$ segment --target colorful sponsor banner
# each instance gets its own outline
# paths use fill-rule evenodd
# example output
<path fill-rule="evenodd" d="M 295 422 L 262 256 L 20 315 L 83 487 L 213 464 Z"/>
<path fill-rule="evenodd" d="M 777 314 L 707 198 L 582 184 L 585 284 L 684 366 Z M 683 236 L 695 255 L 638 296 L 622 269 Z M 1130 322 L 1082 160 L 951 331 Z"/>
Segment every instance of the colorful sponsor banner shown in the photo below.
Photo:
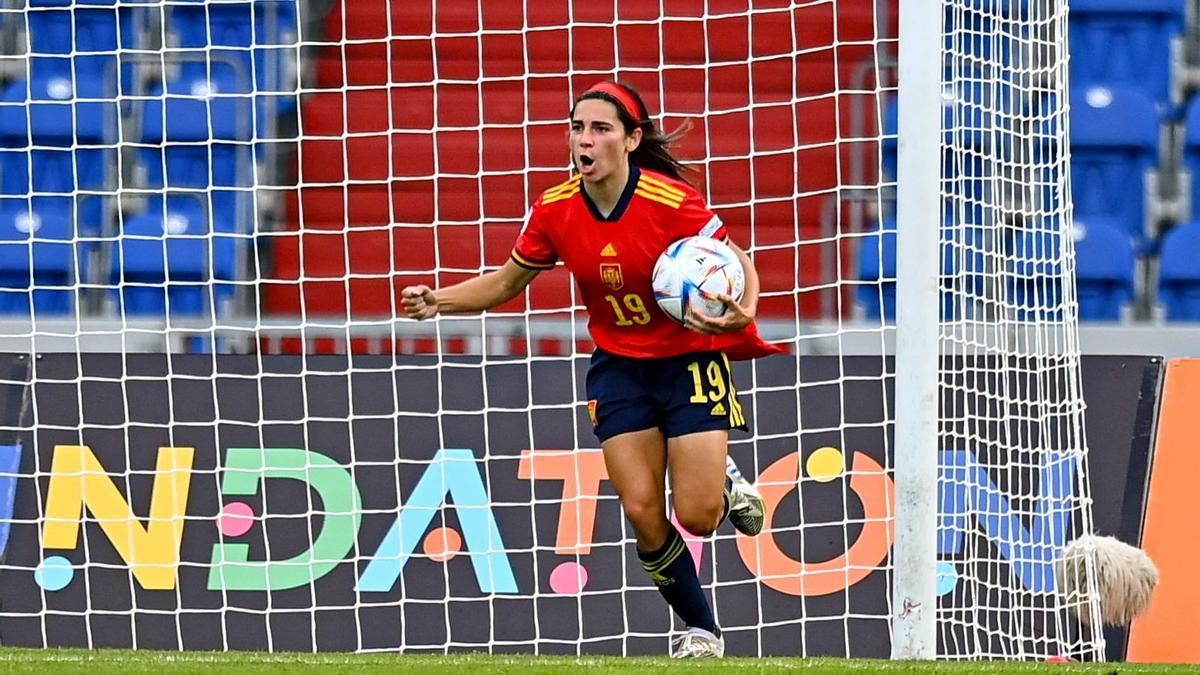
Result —
<path fill-rule="evenodd" d="M 1200 513 L 1200 492 L 1196 488 L 1196 478 L 1200 471 L 1200 359 L 1180 359 L 1167 363 L 1160 408 L 1142 545 L 1159 569 L 1160 580 L 1147 613 L 1133 622 L 1130 631 L 1128 657 L 1130 661 L 1161 663 L 1200 663 L 1200 642 L 1192 631 L 1200 624 L 1200 579 L 1196 562 L 1200 557 L 1200 528 L 1195 517 Z"/>
<path fill-rule="evenodd" d="M 6 411 L 21 462 L 7 556 L 0 570 L 0 641 L 7 645 L 135 646 L 140 648 L 320 650 L 485 648 L 560 652 L 665 653 L 671 615 L 640 567 L 591 430 L 582 389 L 587 361 L 480 362 L 470 359 L 118 355 L 48 355 L 31 364 L 14 356 L 11 384 L 0 386 L 0 411 Z M 736 436 L 730 452 L 762 486 L 774 532 L 751 539 L 734 535 L 727 525 L 714 540 L 687 539 L 704 581 L 711 584 L 730 654 L 887 656 L 887 559 L 891 541 L 890 387 L 880 358 L 776 357 L 736 373 L 742 389 L 753 383 L 756 395 L 744 397 L 759 437 Z M 939 591 L 948 610 L 967 597 L 958 581 L 962 575 L 1003 574 L 1032 591 L 1053 591 L 1053 553 L 1065 542 L 1072 514 L 1061 509 L 1078 481 L 1071 448 L 1054 446 L 1032 458 L 1020 480 L 1038 490 L 1020 505 L 1009 504 L 993 475 L 949 433 L 939 459 L 948 480 L 941 501 Z M 1093 490 L 1125 490 L 1131 439 L 1146 411 L 1139 406 L 1160 365 L 1151 358 L 1085 359 L 1085 395 L 1091 407 Z M 1096 509 L 1099 529 L 1116 531 L 1122 514 Z M 971 409 L 970 386 L 942 402 L 959 411 Z M 990 550 L 988 564 L 972 567 L 966 552 Z M 999 437 L 1003 429 L 974 426 L 975 438 Z M 950 651 L 958 637 L 943 635 Z"/>

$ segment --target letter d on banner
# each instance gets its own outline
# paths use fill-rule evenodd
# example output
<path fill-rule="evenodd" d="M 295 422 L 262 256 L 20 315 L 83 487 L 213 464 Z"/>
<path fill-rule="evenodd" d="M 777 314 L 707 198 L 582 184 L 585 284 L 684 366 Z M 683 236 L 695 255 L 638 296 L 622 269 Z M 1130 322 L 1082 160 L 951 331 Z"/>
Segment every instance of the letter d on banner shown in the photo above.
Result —
<path fill-rule="evenodd" d="M 227 453 L 221 488 L 222 495 L 248 495 L 258 493 L 260 481 L 272 478 L 299 480 L 316 491 L 323 506 L 323 526 L 309 549 L 285 561 L 248 561 L 249 546 L 245 544 L 217 544 L 213 547 L 208 585 L 209 590 L 239 590 L 274 591 L 300 587 L 319 579 L 343 561 L 356 539 L 361 517 L 361 498 L 349 472 L 326 455 L 300 449 L 278 448 L 229 448 Z"/>

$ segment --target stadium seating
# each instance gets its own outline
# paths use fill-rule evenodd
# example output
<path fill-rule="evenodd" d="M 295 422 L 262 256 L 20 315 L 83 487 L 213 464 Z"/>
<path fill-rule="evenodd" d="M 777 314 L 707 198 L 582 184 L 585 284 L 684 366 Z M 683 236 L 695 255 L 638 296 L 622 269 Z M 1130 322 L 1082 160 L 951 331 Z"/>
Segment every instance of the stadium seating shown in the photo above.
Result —
<path fill-rule="evenodd" d="M 573 91 L 617 70 L 616 54 L 603 46 L 622 41 L 621 65 L 655 110 L 671 109 L 670 128 L 684 115 L 699 123 L 679 149 L 689 161 L 708 156 L 707 195 L 740 241 L 747 242 L 752 218 L 761 241 L 767 227 L 804 239 L 819 237 L 822 215 L 840 180 L 837 99 L 827 96 L 837 82 L 851 82 L 875 56 L 876 16 L 868 3 L 846 3 L 838 8 L 839 49 L 793 53 L 788 39 L 746 42 L 747 26 L 736 17 L 713 16 L 711 22 L 667 21 L 660 27 L 622 20 L 614 27 L 590 25 L 572 40 L 555 3 L 407 3 L 396 0 L 334 1 L 326 15 L 324 37 L 330 45 L 315 52 L 316 86 L 331 89 L 306 95 L 300 119 L 299 190 L 286 201 L 284 228 L 305 234 L 275 238 L 272 276 L 285 282 L 264 293 L 264 311 L 277 314 L 384 315 L 393 311 L 395 289 L 423 279 L 427 263 L 409 266 L 410 250 L 399 251 L 389 270 L 393 284 L 359 276 L 376 273 L 372 254 L 341 256 L 290 243 L 314 236 L 313 229 L 359 230 L 403 223 L 408 236 L 425 224 L 441 242 L 448 225 L 474 229 L 474 241 L 452 251 L 439 242 L 440 253 L 501 263 L 529 201 L 563 178 L 564 114 Z M 767 298 L 764 313 L 817 319 L 822 311 L 819 292 L 769 306 L 795 285 L 818 284 L 824 272 L 816 246 L 758 258 Z M 794 19 L 804 25 L 828 20 L 831 4 L 797 6 Z M 570 279 L 548 274 L 539 278 L 532 292 L 552 287 L 554 296 L 570 300 Z M 706 0 L 673 1 L 671 14 L 700 17 L 709 12 Z M 305 285 L 302 306 L 295 277 L 330 279 L 328 294 Z M 539 26 L 525 38 L 496 27 Z M 716 78 L 695 67 L 707 62 L 723 64 Z M 335 186 L 316 185 L 331 176 L 354 183 Z M 489 230 L 498 225 L 511 234 L 491 236 Z M 744 209 L 753 193 L 760 203 Z M 547 74 L 521 79 L 522 72 Z M 706 111 L 728 111 L 705 119 Z M 504 249 L 491 244 L 507 238 Z"/>
<path fill-rule="evenodd" d="M 995 143 L 1009 143 L 1012 131 L 1009 127 L 1012 105 L 1004 88 L 989 87 L 977 82 L 962 82 L 955 91 L 945 91 L 943 98 L 943 140 L 946 152 L 943 162 L 943 180 L 946 193 L 963 199 L 989 202 L 985 195 L 995 169 L 988 163 L 983 162 L 979 153 L 962 152 L 966 150 L 991 148 Z M 884 140 L 882 144 L 882 163 L 886 176 L 894 181 L 897 173 L 897 160 L 898 101 L 894 98 L 884 110 Z"/>
<path fill-rule="evenodd" d="M 896 315 L 896 293 L 895 282 L 897 267 L 896 221 L 888 218 L 880 227 L 862 237 L 859 245 L 857 297 L 866 319 L 893 321 Z M 940 244 L 941 270 L 941 284 L 943 288 L 957 290 L 956 294 L 942 293 L 942 317 L 946 319 L 962 318 L 972 311 L 971 307 L 955 305 L 954 298 L 967 296 L 976 291 L 986 271 L 982 238 L 986 233 L 979 227 L 950 228 L 951 221 L 948 216 Z"/>
<path fill-rule="evenodd" d="M 1051 229 L 1023 229 L 1012 232 L 1008 250 L 1006 277 L 1010 303 L 1014 312 L 1012 317 L 1014 321 L 1033 322 L 1062 320 L 1062 280 L 1061 256 L 1062 238 L 1067 235 L 1057 227 Z"/>
<path fill-rule="evenodd" d="M 63 314 L 70 311 L 73 305 L 73 293 L 68 287 L 74 282 L 76 265 L 72 259 L 75 248 L 71 242 L 74 236 L 70 198 L 41 197 L 32 199 L 5 199 L 0 202 L 0 314 L 30 315 L 31 308 L 37 315 Z M 55 290 L 53 286 L 63 286 L 63 290 Z M 38 288 L 30 293 L 31 284 Z"/>
<path fill-rule="evenodd" d="M 1097 87 L 1072 91 L 1070 129 L 1072 194 L 1076 215 L 1084 219 L 1111 218 L 1132 236 L 1141 251 L 1153 250 L 1153 242 L 1147 240 L 1145 217 L 1146 195 L 1145 174 L 1158 165 L 1159 126 L 1153 103 L 1137 90 L 1124 87 Z"/>
<path fill-rule="evenodd" d="M 1069 43 L 1071 47 L 1070 74 L 1072 87 L 1084 89 L 1095 86 L 1122 86 L 1139 89 L 1153 101 L 1164 105 L 1169 101 L 1170 85 L 1170 40 L 1184 32 L 1185 0 L 1071 0 L 1069 19 Z"/>
<path fill-rule="evenodd" d="M 71 79 L 55 75 L 39 75 L 28 81 L 14 81 L 0 96 L 0 193 L 7 196 L 0 206 L 0 238 L 9 243 L 0 257 L 0 286 L 27 290 L 31 280 L 40 286 L 64 285 L 86 276 L 86 264 L 95 246 L 89 242 L 71 244 L 77 233 L 86 237 L 100 235 L 105 211 L 104 197 L 85 192 L 110 190 L 117 152 L 110 146 L 116 136 L 116 104 L 98 101 L 68 102 L 75 94 Z M 40 288 L 32 293 L 33 309 L 42 314 L 69 312 L 73 306 L 72 292 Z M 29 290 L 6 292 L 0 302 L 0 312 L 26 314 L 31 310 Z M 37 241 L 29 243 L 31 235 L 39 240 L 63 240 L 62 244 Z M 75 250 L 78 264 L 71 262 Z M 30 193 L 42 193 L 30 199 Z"/>
<path fill-rule="evenodd" d="M 276 112 L 289 112 L 296 107 L 295 95 L 263 96 L 264 92 L 293 92 L 296 69 L 294 62 L 298 50 L 288 45 L 294 45 L 297 33 L 297 12 L 295 0 L 265 0 L 215 3 L 185 0 L 169 8 L 168 23 L 185 58 L 181 68 L 181 76 L 185 79 L 209 78 L 225 83 L 227 91 L 242 93 L 257 92 L 265 108 L 274 108 Z M 260 133 L 265 128 L 260 119 Z"/>
<path fill-rule="evenodd" d="M 112 98 L 118 93 L 135 93 L 133 58 L 121 60 L 118 80 L 118 50 L 132 50 L 140 47 L 141 30 L 149 18 L 148 9 L 136 6 L 155 4 L 150 0 L 30 0 L 27 14 L 31 78 L 56 76 L 74 80 L 79 95 L 85 97 Z"/>
<path fill-rule="evenodd" d="M 1127 232 L 1111 221 L 1103 219 L 1086 219 L 1076 218 L 1072 234 L 1075 243 L 1076 263 L 1076 286 L 1080 319 L 1086 321 L 1120 321 L 1124 308 L 1133 300 L 1135 264 L 1132 242 Z"/>
<path fill-rule="evenodd" d="M 100 234 L 104 213 L 103 197 L 96 194 L 78 194 L 78 191 L 103 191 L 111 189 L 116 160 L 115 147 L 117 112 L 115 103 L 98 101 L 68 102 L 73 92 L 70 80 L 56 76 L 13 82 L 0 96 L 0 193 L 7 195 L 28 195 L 32 192 L 71 195 L 77 202 L 78 222 L 71 225 L 85 235 Z"/>
<path fill-rule="evenodd" d="M 1159 300 L 1165 311 L 1167 321 L 1200 322 L 1200 255 L 1200 219 L 1170 230 L 1163 238 L 1160 257 Z"/>
<path fill-rule="evenodd" d="M 1184 122 L 1186 127 L 1184 153 L 1185 163 L 1191 175 L 1193 216 L 1200 216 L 1200 95 L 1192 99 Z"/>
<path fill-rule="evenodd" d="M 44 1 L 33 5 L 27 15 L 29 40 L 31 55 L 31 77 L 60 77 L 71 79 L 74 71 L 80 96 L 112 96 L 116 91 L 116 50 L 118 46 L 117 11 L 113 8 L 48 9 Z"/>
<path fill-rule="evenodd" d="M 860 239 L 858 258 L 858 280 L 860 284 L 856 286 L 856 295 L 866 318 L 876 320 L 883 318 L 894 321 L 896 308 L 896 292 L 895 285 L 897 256 L 896 251 L 896 221 L 888 218 L 877 228 Z"/>
<path fill-rule="evenodd" d="M 978 227 L 963 227 L 945 231 L 941 247 L 942 268 L 941 281 L 943 288 L 955 288 L 956 294 L 943 294 L 942 316 L 946 319 L 969 318 L 975 310 L 969 305 L 954 306 L 953 298 L 969 298 L 979 290 L 987 277 L 1003 275 L 1016 321 L 1061 320 L 1060 312 L 1048 309 L 1059 306 L 1062 293 L 1060 259 L 1063 233 L 1055 229 L 1022 229 L 1008 233 L 1007 249 L 1012 253 L 1006 269 L 990 271 L 984 250 L 1001 250 L 998 242 L 986 243 L 983 238 L 998 234 Z M 1123 307 L 1132 300 L 1134 267 L 1133 251 L 1128 236 L 1109 223 L 1099 220 L 1072 233 L 1077 237 L 1078 288 L 1081 320 L 1120 320 Z M 888 220 L 878 229 L 862 237 L 859 250 L 857 298 L 866 318 L 894 320 L 896 307 L 895 282 L 897 257 L 895 220 Z"/>
<path fill-rule="evenodd" d="M 948 320 L 970 319 L 977 318 L 976 312 L 978 308 L 968 299 L 983 296 L 988 277 L 995 274 L 989 265 L 994 264 L 994 255 L 989 259 L 986 251 L 995 250 L 996 245 L 988 239 L 997 235 L 995 231 L 984 227 L 970 224 L 952 229 L 948 236 L 943 237 L 941 252 L 943 266 L 941 284 L 944 289 L 953 293 L 943 293 L 942 302 L 943 317 Z M 978 222 L 967 218 L 966 214 L 959 213 L 951 216 L 967 223 Z"/>
<path fill-rule="evenodd" d="M 157 89 L 144 104 L 141 143 L 155 146 L 141 149 L 141 159 L 145 167 L 149 187 L 195 191 L 210 188 L 210 213 L 217 231 L 250 231 L 253 227 L 252 199 L 250 189 L 254 181 L 253 153 L 250 143 L 254 137 L 255 106 L 251 95 L 228 94 L 229 81 L 199 77 L 174 80 L 167 83 L 165 95 Z"/>
<path fill-rule="evenodd" d="M 255 230 L 253 187 L 255 180 L 253 141 L 258 108 L 253 94 L 238 92 L 236 84 L 215 74 L 213 78 L 183 77 L 167 82 L 165 89 L 155 88 L 143 106 L 141 140 L 147 146 L 140 150 L 148 187 L 167 190 L 167 213 L 164 217 L 161 199 L 152 199 L 146 212 L 125 222 L 124 236 L 155 236 L 158 240 L 122 240 L 122 255 L 115 257 L 112 276 L 137 283 L 192 282 L 161 287 L 126 286 L 121 293 L 125 313 L 162 314 L 169 298 L 171 314 L 191 314 L 209 311 L 209 289 L 196 283 L 214 279 L 234 280 L 244 238 L 222 237 L 220 233 L 249 233 Z M 219 234 L 211 242 L 187 238 L 211 232 Z M 214 292 L 218 301 L 228 296 L 231 287 L 221 286 Z M 161 238 L 168 233 L 167 257 L 163 259 Z"/>
<path fill-rule="evenodd" d="M 236 279 L 235 241 L 227 237 L 211 237 L 204 208 L 198 199 L 180 196 L 168 198 L 164 209 L 162 200 L 153 199 L 145 212 L 126 221 L 122 228 L 122 236 L 110 271 L 113 284 L 121 283 L 119 299 L 124 314 L 131 315 L 164 315 L 169 307 L 171 315 L 205 315 L 211 312 L 209 301 L 213 296 L 218 302 L 229 294 L 229 287 L 215 286 L 210 297 L 210 281 Z"/>
<path fill-rule="evenodd" d="M 999 3 L 988 0 L 963 0 L 945 3 L 944 22 L 946 73 L 975 73 L 985 77 L 989 66 L 999 74 L 1013 64 L 1012 47 L 1029 37 L 1023 32 L 1027 23 L 1018 20 L 1028 12 L 1029 6 L 1028 0 L 1015 0 Z M 1004 50 L 997 54 L 996 49 Z"/>

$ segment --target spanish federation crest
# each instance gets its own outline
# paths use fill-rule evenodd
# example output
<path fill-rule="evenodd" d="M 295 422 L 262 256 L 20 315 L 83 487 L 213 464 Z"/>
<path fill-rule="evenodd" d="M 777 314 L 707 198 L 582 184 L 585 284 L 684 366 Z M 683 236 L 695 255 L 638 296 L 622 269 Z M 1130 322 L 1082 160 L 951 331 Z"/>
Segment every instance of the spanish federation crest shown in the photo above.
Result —
<path fill-rule="evenodd" d="M 615 291 L 623 288 L 623 278 L 620 264 L 615 263 L 611 264 L 600 264 L 600 275 L 602 283 L 608 288 Z"/>

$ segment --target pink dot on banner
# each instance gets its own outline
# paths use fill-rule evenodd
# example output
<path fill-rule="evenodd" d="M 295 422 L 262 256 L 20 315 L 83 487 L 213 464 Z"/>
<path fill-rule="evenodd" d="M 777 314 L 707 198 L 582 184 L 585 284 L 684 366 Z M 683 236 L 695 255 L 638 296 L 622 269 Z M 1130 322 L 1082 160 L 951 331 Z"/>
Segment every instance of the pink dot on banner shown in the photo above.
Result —
<path fill-rule="evenodd" d="M 436 562 L 444 562 L 453 559 L 462 549 L 462 539 L 460 534 L 454 529 L 442 527 L 430 531 L 423 543 L 423 550 L 430 559 Z"/>
<path fill-rule="evenodd" d="M 219 517 L 219 529 L 224 536 L 237 537 L 246 533 L 254 525 L 255 517 L 252 507 L 244 502 L 233 502 L 224 506 Z"/>
<path fill-rule="evenodd" d="M 688 548 L 693 558 L 697 574 L 701 574 L 704 549 L 704 539 L 693 534 L 681 525 L 678 520 L 676 514 L 672 513 L 670 521 L 674 524 L 683 537 Z"/>
<path fill-rule="evenodd" d="M 575 562 L 564 562 L 556 567 L 551 573 L 549 580 L 550 586 L 555 593 L 567 595 L 574 595 L 580 593 L 586 585 L 588 580 L 588 573 L 585 567 Z"/>

